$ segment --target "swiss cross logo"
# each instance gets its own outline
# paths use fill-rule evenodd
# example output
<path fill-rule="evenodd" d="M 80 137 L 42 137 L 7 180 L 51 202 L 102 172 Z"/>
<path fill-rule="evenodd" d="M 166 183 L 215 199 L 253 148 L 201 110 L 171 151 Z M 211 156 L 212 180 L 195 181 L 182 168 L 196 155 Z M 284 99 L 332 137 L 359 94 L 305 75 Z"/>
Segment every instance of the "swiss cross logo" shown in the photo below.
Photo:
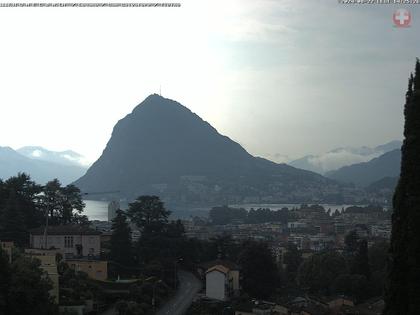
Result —
<path fill-rule="evenodd" d="M 409 11 L 405 9 L 399 9 L 395 11 L 393 15 L 393 21 L 396 27 L 409 27 L 411 22 L 411 15 Z"/>

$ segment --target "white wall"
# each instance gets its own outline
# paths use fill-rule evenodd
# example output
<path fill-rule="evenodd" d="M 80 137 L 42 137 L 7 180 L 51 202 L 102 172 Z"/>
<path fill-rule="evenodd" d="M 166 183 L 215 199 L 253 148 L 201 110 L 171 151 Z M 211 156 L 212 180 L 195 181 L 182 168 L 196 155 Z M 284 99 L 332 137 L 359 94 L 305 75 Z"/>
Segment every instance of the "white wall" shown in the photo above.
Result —
<path fill-rule="evenodd" d="M 222 273 L 218 271 L 212 271 L 206 274 L 206 296 L 213 299 L 224 300 L 225 298 L 225 275 Z"/>
<path fill-rule="evenodd" d="M 70 253 L 77 255 L 76 244 L 82 244 L 83 256 L 87 256 L 91 254 L 95 256 L 100 256 L 100 235 L 73 235 L 73 248 L 66 248 L 64 242 L 64 235 L 48 235 L 47 240 L 47 247 L 49 248 L 53 247 L 62 250 L 63 254 Z M 34 248 L 44 248 L 44 235 L 32 235 L 31 246 Z"/>

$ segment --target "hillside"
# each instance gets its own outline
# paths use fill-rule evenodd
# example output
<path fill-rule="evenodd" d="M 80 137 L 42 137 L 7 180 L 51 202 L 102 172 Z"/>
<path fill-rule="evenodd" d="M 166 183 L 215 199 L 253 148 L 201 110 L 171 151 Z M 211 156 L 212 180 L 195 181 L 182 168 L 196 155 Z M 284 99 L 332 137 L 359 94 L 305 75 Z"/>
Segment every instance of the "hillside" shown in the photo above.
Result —
<path fill-rule="evenodd" d="M 156 194 L 161 196 L 168 202 L 179 204 L 189 203 L 206 204 L 210 203 L 258 201 L 263 199 L 280 201 L 305 200 L 321 197 L 323 189 L 327 186 L 335 186 L 334 182 L 314 173 L 294 168 L 285 164 L 279 164 L 253 156 L 231 139 L 218 133 L 216 129 L 181 104 L 155 94 L 148 97 L 130 113 L 115 125 L 110 139 L 100 158 L 91 166 L 85 175 L 74 183 L 84 191 L 106 191 L 119 190 L 124 198 L 131 199 L 141 194 Z"/>
<path fill-rule="evenodd" d="M 48 181 L 57 178 L 64 184 L 69 184 L 81 176 L 86 172 L 86 169 L 82 167 L 74 165 L 66 165 L 42 160 L 29 158 L 8 147 L 0 147 L 0 179 L 4 180 L 20 172 L 24 172 L 30 175 L 33 180 L 40 184 L 44 184 Z"/>
<path fill-rule="evenodd" d="M 326 176 L 335 180 L 346 183 L 353 183 L 360 186 L 367 186 L 385 177 L 399 177 L 401 158 L 401 152 L 399 148 L 394 150 L 386 153 L 368 162 L 355 164 L 341 168 L 337 170 L 326 173 Z"/>
<path fill-rule="evenodd" d="M 402 142 L 398 140 L 396 140 L 374 147 L 369 147 L 365 146 L 359 147 L 342 147 L 317 155 L 308 155 L 290 162 L 288 164 L 295 167 L 323 174 L 346 166 L 369 161 L 390 151 L 401 148 Z"/>

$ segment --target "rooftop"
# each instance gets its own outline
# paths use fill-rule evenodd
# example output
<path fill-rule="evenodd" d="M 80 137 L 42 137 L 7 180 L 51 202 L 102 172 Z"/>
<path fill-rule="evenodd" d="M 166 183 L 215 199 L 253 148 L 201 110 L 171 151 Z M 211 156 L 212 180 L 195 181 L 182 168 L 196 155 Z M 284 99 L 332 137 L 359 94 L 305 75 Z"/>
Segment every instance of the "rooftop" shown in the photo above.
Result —
<path fill-rule="evenodd" d="M 239 267 L 234 263 L 227 260 L 217 259 L 212 261 L 211 261 L 201 264 L 201 267 L 206 270 L 218 265 L 224 266 L 225 267 L 231 270 L 239 270 Z"/>
<path fill-rule="evenodd" d="M 85 226 L 75 225 L 59 225 L 57 226 L 48 226 L 47 234 L 50 235 L 101 235 L 102 233 L 98 231 Z M 43 226 L 36 228 L 30 230 L 30 234 L 33 235 L 43 235 L 44 233 L 45 228 L 46 227 Z"/>

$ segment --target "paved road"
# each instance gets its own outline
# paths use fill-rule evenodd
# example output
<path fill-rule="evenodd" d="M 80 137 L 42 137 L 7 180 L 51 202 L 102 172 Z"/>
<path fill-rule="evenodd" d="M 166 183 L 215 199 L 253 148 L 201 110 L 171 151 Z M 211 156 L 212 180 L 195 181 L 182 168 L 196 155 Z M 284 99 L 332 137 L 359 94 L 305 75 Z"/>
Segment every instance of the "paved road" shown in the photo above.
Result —
<path fill-rule="evenodd" d="M 191 273 L 183 271 L 178 271 L 179 282 L 179 286 L 175 296 L 162 306 L 156 313 L 158 315 L 183 315 L 191 304 L 196 294 L 200 291 L 201 287 L 201 281 L 198 279 Z"/>

